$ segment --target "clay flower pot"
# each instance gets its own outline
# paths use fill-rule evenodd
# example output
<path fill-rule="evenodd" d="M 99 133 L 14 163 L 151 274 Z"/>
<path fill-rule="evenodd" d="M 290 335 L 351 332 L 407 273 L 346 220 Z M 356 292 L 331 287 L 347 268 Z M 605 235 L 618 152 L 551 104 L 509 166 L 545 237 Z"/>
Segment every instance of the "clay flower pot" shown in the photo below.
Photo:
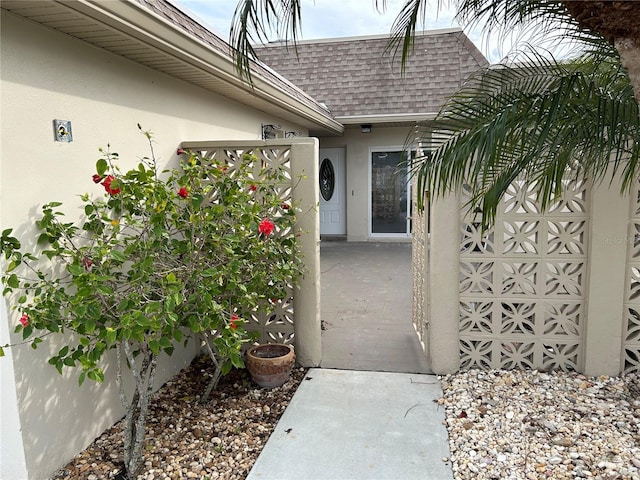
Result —
<path fill-rule="evenodd" d="M 272 388 L 283 385 L 288 378 L 295 363 L 295 353 L 292 345 L 282 344 L 264 344 L 251 347 L 246 353 L 245 364 L 254 381 L 261 387 L 266 388 Z"/>

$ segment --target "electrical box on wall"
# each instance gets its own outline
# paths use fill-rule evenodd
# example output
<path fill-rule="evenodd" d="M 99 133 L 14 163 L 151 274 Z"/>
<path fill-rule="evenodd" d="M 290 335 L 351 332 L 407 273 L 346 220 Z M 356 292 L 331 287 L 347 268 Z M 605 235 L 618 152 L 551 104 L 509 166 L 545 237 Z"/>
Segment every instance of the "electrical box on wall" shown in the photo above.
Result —
<path fill-rule="evenodd" d="M 65 120 L 55 119 L 53 120 L 54 134 L 54 140 L 57 142 L 72 142 L 73 140 L 71 126 L 71 121 Z"/>

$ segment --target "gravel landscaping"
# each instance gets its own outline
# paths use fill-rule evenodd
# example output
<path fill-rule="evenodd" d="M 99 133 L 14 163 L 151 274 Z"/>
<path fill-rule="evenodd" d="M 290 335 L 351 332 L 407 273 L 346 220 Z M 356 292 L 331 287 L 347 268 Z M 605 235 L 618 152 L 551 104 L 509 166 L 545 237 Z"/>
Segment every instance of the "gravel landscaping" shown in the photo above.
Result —
<path fill-rule="evenodd" d="M 296 368 L 289 379 L 283 386 L 269 390 L 259 388 L 251 379 L 246 370 L 236 370 L 221 379 L 217 389 L 212 392 L 210 401 L 204 405 L 198 400 L 205 390 L 213 368 L 206 357 L 201 357 L 166 384 L 153 396 L 145 441 L 145 472 L 138 478 L 147 480 L 188 478 L 238 480 L 246 477 L 305 374 L 306 369 Z M 54 476 L 55 480 L 87 479 L 92 480 L 116 478 L 123 466 L 121 427 L 117 424 L 102 435 Z"/>
<path fill-rule="evenodd" d="M 441 460 L 451 465 L 455 479 L 502 480 L 559 479 L 640 480 L 640 380 L 638 376 L 588 378 L 578 374 L 562 372 L 472 371 L 440 377 L 445 395 L 438 401 L 445 412 L 451 455 Z M 208 380 L 209 365 L 205 358 L 200 358 L 168 383 L 154 396 L 146 440 L 144 473 L 138 479 L 190 478 L 209 479 L 245 479 L 248 473 L 307 371 L 298 367 L 284 386 L 270 390 L 258 389 L 245 371 L 235 371 L 223 379 L 208 404 L 198 402 Z M 106 432 L 58 473 L 53 479 L 83 479 L 92 480 L 116 478 L 122 466 L 122 443 L 119 424 Z"/>
<path fill-rule="evenodd" d="M 588 378 L 579 374 L 556 372 L 544 373 L 533 371 L 481 371 L 473 370 L 442 378 L 444 396 L 440 402 L 445 408 L 452 466 L 456 479 L 561 479 L 640 480 L 640 380 L 634 375 L 618 378 L 606 377 Z"/>

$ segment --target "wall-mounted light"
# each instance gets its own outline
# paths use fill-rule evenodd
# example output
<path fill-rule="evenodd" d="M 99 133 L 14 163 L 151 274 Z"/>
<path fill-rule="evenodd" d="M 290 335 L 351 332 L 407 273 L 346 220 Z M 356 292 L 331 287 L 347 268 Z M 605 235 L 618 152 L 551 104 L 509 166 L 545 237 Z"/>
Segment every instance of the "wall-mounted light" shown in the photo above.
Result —
<path fill-rule="evenodd" d="M 268 124 L 263 124 L 261 125 L 262 133 L 262 139 L 264 140 L 277 138 L 277 132 L 282 130 L 280 125 Z"/>
<path fill-rule="evenodd" d="M 365 124 L 361 125 L 361 132 L 364 133 L 371 133 L 372 129 L 372 125 L 370 124 Z"/>

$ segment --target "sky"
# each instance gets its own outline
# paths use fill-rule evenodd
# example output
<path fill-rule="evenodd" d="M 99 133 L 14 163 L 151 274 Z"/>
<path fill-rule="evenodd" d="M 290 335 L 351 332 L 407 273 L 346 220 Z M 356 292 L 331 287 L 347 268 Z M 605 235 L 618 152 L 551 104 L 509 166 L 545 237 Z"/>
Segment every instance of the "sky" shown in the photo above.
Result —
<path fill-rule="evenodd" d="M 302 40 L 384 34 L 390 33 L 393 22 L 406 0 L 386 0 L 386 11 L 380 12 L 376 9 L 374 0 L 302 0 Z M 170 0 L 179 7 L 184 7 L 197 20 L 224 39 L 228 41 L 231 23 L 237 0 Z M 427 14 L 419 30 L 426 30 L 459 27 L 454 19 L 455 9 L 443 7 L 439 12 L 437 8 L 437 0 L 430 0 L 427 4 Z M 496 39 L 484 40 L 481 31 L 465 29 L 465 33 L 492 63 L 498 62 L 508 51 L 508 46 Z"/>

